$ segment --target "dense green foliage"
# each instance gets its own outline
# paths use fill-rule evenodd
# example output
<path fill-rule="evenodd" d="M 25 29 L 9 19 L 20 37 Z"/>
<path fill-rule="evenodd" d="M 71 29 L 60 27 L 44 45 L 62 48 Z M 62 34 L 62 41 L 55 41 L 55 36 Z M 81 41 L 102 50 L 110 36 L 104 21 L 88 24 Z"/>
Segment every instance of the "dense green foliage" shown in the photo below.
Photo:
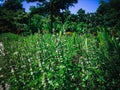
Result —
<path fill-rule="evenodd" d="M 96 90 L 94 89 L 101 90 L 119 90 L 120 86 L 120 70 L 119 72 L 120 66 L 120 42 L 116 39 L 109 36 L 107 32 L 101 31 L 102 32 L 98 32 L 98 37 L 93 37 L 95 36 L 85 34 L 81 36 L 77 35 L 74 32 L 72 36 L 63 35 L 60 33 L 57 35 L 46 34 L 44 35 L 35 34 L 28 37 L 22 37 L 11 34 L 2 34 L 1 37 L 1 42 L 2 40 L 4 46 L 4 50 L 1 49 L 0 70 L 0 81 L 9 84 L 11 88 L 11 90 L 19 90 L 17 89 L 26 90 L 30 89 L 35 90 L 57 90 L 55 89 L 64 90 Z"/>
<path fill-rule="evenodd" d="M 18 3 L 18 0 L 10 0 L 6 1 L 3 5 L 3 6 L 0 7 L 0 33 L 6 32 L 19 33 L 23 31 L 25 29 L 23 28 L 25 23 L 26 25 L 28 21 L 27 22 L 27 17 L 28 17 L 26 13 L 25 14 L 23 7 L 22 9 L 22 5 L 19 1 Z"/>
<path fill-rule="evenodd" d="M 77 0 L 62 0 L 64 1 L 58 0 L 49 0 L 51 1 L 42 0 L 38 1 L 41 2 L 36 6 L 38 7 L 31 7 L 31 12 L 29 13 L 24 12 L 24 10 L 20 1 L 18 0 L 12 1 L 14 0 L 7 0 L 0 8 L 0 32 L 11 32 L 20 34 L 21 33 L 25 34 L 25 35 L 30 33 L 28 32 L 36 33 L 34 32 L 38 32 L 39 29 L 41 33 L 45 31 L 53 33 L 56 33 L 60 31 L 69 31 L 76 32 L 80 31 L 79 33 L 84 32 L 79 29 L 82 29 L 84 27 L 88 30 L 84 30 L 91 33 L 96 33 L 97 30 L 95 29 L 101 27 L 110 28 L 109 32 L 116 34 L 120 33 L 119 30 L 120 29 L 119 27 L 120 23 L 119 18 L 120 11 L 119 10 L 119 0 L 110 0 L 109 2 L 105 2 L 102 0 L 101 1 L 99 8 L 98 7 L 97 12 L 93 13 L 84 13 L 86 12 L 82 9 L 79 9 L 77 13 L 78 14 L 71 14 L 69 10 L 68 11 L 69 6 L 71 6 L 75 3 L 77 3 Z M 27 1 L 32 2 L 36 1 L 38 0 L 29 0 Z M 81 25 L 81 23 L 83 27 L 80 27 Z M 73 27 L 75 26 L 79 26 L 77 27 Z M 47 25 L 43 25 L 46 24 L 47 22 Z M 72 24 L 73 26 L 71 26 Z M 64 28 L 65 27 L 67 28 Z"/>
<path fill-rule="evenodd" d="M 95 13 L 87 13 L 82 9 L 78 10 L 77 14 L 73 14 L 69 11 L 69 7 L 75 4 L 79 0 L 6 0 L 2 7 L 0 5 L 0 86 L 5 87 L 6 83 L 11 90 L 119 90 L 120 88 L 120 16 L 120 8 L 120 0 L 109 0 L 108 2 L 104 2 L 104 0 L 100 0 L 100 5 Z M 31 12 L 27 13 L 23 10 L 21 2 L 26 1 L 30 2 L 39 1 L 37 7 L 33 6 L 30 8 Z"/>

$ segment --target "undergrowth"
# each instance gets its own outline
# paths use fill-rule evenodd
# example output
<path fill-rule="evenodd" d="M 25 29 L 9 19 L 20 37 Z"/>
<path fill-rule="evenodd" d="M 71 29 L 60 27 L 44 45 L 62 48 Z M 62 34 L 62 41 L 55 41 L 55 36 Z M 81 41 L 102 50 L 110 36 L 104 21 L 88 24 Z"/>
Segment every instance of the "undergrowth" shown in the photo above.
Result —
<path fill-rule="evenodd" d="M 85 34 L 81 35 L 76 35 L 78 34 L 74 33 L 71 35 L 63 35 L 60 33 L 57 35 L 46 34 L 44 35 L 37 34 L 26 37 L 17 36 L 10 34 L 3 34 L 1 39 L 0 39 L 4 47 L 0 47 L 0 79 L 0 83 L 6 83 L 10 85 L 10 90 L 119 90 L 120 88 L 120 45 L 119 38 L 110 37 L 106 32 L 102 31 L 98 32 L 98 36 L 88 35 Z"/>

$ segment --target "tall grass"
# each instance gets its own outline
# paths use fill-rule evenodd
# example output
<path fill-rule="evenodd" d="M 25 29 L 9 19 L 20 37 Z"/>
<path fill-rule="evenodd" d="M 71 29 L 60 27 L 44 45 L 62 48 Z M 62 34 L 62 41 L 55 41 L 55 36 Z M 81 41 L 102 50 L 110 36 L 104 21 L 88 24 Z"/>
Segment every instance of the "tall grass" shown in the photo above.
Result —
<path fill-rule="evenodd" d="M 18 35 L 17 39 L 12 39 L 12 41 L 9 41 L 6 37 L 6 35 L 1 35 L 4 36 L 1 40 L 3 42 L 4 48 L 4 54 L 6 55 L 1 55 L 0 58 L 0 82 L 3 83 L 7 83 L 10 85 L 10 89 L 13 90 L 67 90 L 104 90 L 111 89 L 111 90 L 115 89 L 119 90 L 120 86 L 120 77 L 119 79 L 120 72 L 119 71 L 120 65 L 119 59 L 120 61 L 120 43 L 116 39 L 109 36 L 106 32 L 102 31 L 100 32 L 99 32 L 97 37 L 95 37 L 91 35 L 87 35 L 85 34 L 80 36 L 74 33 L 71 36 L 63 35 L 60 33 L 57 35 L 46 34 L 44 35 L 37 34 L 28 36 L 29 37 L 19 37 Z"/>

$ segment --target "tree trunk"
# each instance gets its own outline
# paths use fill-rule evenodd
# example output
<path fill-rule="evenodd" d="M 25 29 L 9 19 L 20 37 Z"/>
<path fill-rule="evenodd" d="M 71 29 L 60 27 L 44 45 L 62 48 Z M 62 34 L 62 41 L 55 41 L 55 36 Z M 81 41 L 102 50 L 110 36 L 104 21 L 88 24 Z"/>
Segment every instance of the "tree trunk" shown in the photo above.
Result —
<path fill-rule="evenodd" d="M 50 33 L 53 33 L 53 11 L 52 0 L 50 3 Z"/>
<path fill-rule="evenodd" d="M 53 33 L 53 14 L 51 10 L 50 19 L 50 33 Z"/>

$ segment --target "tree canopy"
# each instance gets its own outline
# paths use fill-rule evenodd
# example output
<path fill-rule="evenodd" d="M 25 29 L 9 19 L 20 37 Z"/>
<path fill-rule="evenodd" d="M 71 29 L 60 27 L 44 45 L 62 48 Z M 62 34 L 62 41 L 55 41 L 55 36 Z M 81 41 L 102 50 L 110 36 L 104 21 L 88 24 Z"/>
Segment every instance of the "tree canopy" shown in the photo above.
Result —
<path fill-rule="evenodd" d="M 19 28 L 23 28 L 20 30 L 24 30 L 23 29 L 27 31 L 33 30 L 33 32 L 40 30 L 46 29 L 50 32 L 53 33 L 53 31 L 58 31 L 62 29 L 58 28 L 60 29 L 58 30 L 57 27 L 61 27 L 63 30 L 66 25 L 67 27 L 67 24 L 69 27 L 65 29 L 70 30 L 80 31 L 77 29 L 80 28 L 80 26 L 84 26 L 87 28 L 94 27 L 101 27 L 101 26 L 105 27 L 109 27 L 116 28 L 116 30 L 119 30 L 120 20 L 119 22 L 120 16 L 120 9 L 119 0 L 110 0 L 107 2 L 103 1 L 105 0 L 100 0 L 100 5 L 95 13 L 86 13 L 85 10 L 84 10 L 80 8 L 77 13 L 78 14 L 73 14 L 69 11 L 69 7 L 73 6 L 79 1 L 77 0 L 7 0 L 0 8 L 0 32 L 6 31 L 15 32 Z M 33 6 L 30 8 L 31 12 L 30 13 L 26 13 L 21 4 L 22 1 L 33 2 L 38 1 L 37 7 Z M 77 28 L 77 27 L 75 28 L 73 27 L 75 25 L 79 27 Z M 73 24 L 73 26 L 71 25 L 68 25 L 69 24 Z M 36 23 L 39 22 L 39 25 Z M 47 24 L 49 26 L 46 26 Z M 94 28 L 90 29 L 92 30 Z M 38 26 L 40 25 L 41 27 Z M 84 25 L 82 24 L 86 24 Z M 35 29 L 36 27 L 36 31 Z M 45 24 L 46 22 L 46 25 Z M 87 24 L 87 27 L 86 25 Z"/>

